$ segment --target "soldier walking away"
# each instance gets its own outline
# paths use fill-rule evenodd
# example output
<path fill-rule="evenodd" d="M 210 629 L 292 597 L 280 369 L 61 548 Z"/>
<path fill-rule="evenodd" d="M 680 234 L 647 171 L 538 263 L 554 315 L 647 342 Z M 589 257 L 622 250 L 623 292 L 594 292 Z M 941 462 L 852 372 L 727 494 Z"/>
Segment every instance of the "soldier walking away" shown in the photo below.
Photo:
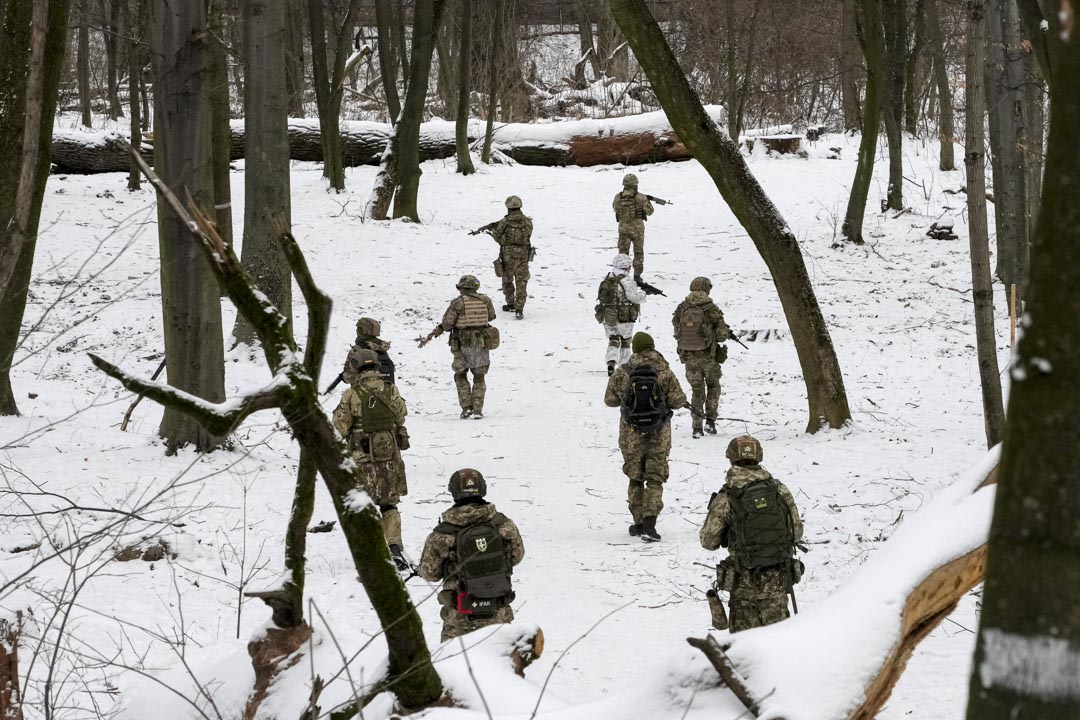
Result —
<path fill-rule="evenodd" d="M 619 446 L 624 460 L 623 471 L 628 479 L 628 504 L 632 519 L 628 533 L 647 542 L 659 541 L 661 537 L 656 528 L 657 517 L 663 507 L 663 485 L 669 474 L 668 456 L 671 448 L 671 431 L 670 422 L 673 410 L 688 407 L 687 399 L 664 357 L 655 350 L 653 338 L 644 332 L 634 334 L 632 345 L 633 353 L 625 364 L 616 369 L 608 381 L 604 401 L 608 407 L 621 407 Z"/>
<path fill-rule="evenodd" d="M 380 509 L 383 529 L 394 563 L 400 571 L 408 571 L 410 566 L 403 553 L 400 515 L 397 506 L 401 497 L 408 493 L 405 470 L 400 451 L 409 448 L 409 438 L 404 423 L 407 412 L 406 405 L 396 387 L 381 377 L 378 355 L 373 350 L 363 349 L 350 354 L 350 375 L 353 379 L 333 414 L 333 423 L 339 434 L 346 439 L 352 458 L 359 465 L 363 490 Z"/>
<path fill-rule="evenodd" d="M 388 352 L 391 343 L 380 338 L 381 328 L 379 321 L 369 317 L 361 317 L 356 324 L 356 338 L 348 354 L 342 370 L 323 394 L 329 394 L 343 381 L 351 385 L 355 382 L 355 374 L 352 368 L 355 367 L 355 354 L 362 350 L 370 350 L 375 352 L 378 357 L 379 371 L 383 378 L 390 384 L 395 384 L 395 366 Z"/>
<path fill-rule="evenodd" d="M 726 455 L 733 465 L 727 473 L 723 487 L 710 500 L 706 521 L 700 532 L 701 546 L 708 550 L 727 547 L 729 555 L 717 565 L 717 581 L 707 594 L 716 627 L 723 623 L 723 608 L 718 592 L 730 592 L 730 630 L 734 632 L 778 622 L 789 617 L 787 595 L 794 597 L 793 586 L 802 577 L 803 565 L 794 556 L 795 547 L 803 535 L 803 525 L 790 490 L 760 465 L 763 455 L 761 444 L 750 435 L 740 435 L 728 444 Z"/>
<path fill-rule="evenodd" d="M 485 226 L 480 229 L 491 234 L 500 247 L 499 257 L 494 264 L 496 277 L 501 278 L 505 304 L 501 307 L 505 311 L 514 311 L 517 319 L 523 319 L 523 310 L 527 300 L 527 285 L 530 278 L 529 263 L 534 257 L 535 251 L 531 243 L 533 228 L 532 219 L 522 213 L 522 200 L 514 194 L 505 199 L 507 215 L 498 221 Z"/>
<path fill-rule="evenodd" d="M 512 568 L 520 563 L 524 556 L 523 541 L 515 524 L 484 499 L 488 488 L 482 474 L 475 469 L 461 469 L 451 475 L 448 487 L 455 504 L 441 515 L 441 521 L 426 539 L 417 574 L 431 582 L 443 581 L 443 589 L 438 595 L 443 623 L 441 642 L 495 624 L 513 622 L 514 616 L 510 603 L 515 599 L 512 587 Z"/>
<path fill-rule="evenodd" d="M 629 255 L 633 246 L 633 265 L 635 278 L 640 279 L 643 273 L 644 257 L 645 223 L 648 217 L 653 214 L 654 208 L 648 196 L 638 192 L 638 180 L 635 174 L 626 174 L 623 179 L 623 189 L 615 195 L 612 206 L 618 223 L 618 252 Z"/>
<path fill-rule="evenodd" d="M 709 296 L 713 284 L 707 277 L 697 277 L 690 284 L 690 292 L 675 310 L 672 320 L 679 359 L 684 365 L 687 380 L 691 388 L 691 410 L 693 417 L 693 438 L 700 438 L 704 432 L 716 434 L 715 420 L 717 416 L 720 391 L 721 365 L 727 358 L 727 346 L 722 344 L 729 337 L 730 331 L 722 312 Z"/>
<path fill-rule="evenodd" d="M 612 263 L 612 269 L 600 283 L 595 310 L 595 316 L 598 322 L 602 323 L 608 342 L 606 354 L 607 372 L 610 377 L 618 365 L 625 364 L 630 356 L 634 324 L 640 313 L 640 305 L 646 301 L 646 294 L 628 275 L 631 264 L 629 256 L 621 253 L 616 255 Z"/>
<path fill-rule="evenodd" d="M 450 335 L 449 344 L 453 358 L 452 366 L 462 418 L 482 419 L 486 390 L 486 377 L 490 364 L 489 351 L 499 347 L 499 330 L 489 324 L 496 316 L 491 299 L 486 295 L 478 292 L 480 284 L 474 275 L 463 275 L 456 286 L 461 294 L 451 301 L 441 321 L 427 337 L 420 341 L 420 348 L 432 339 L 448 331 Z M 471 371 L 472 382 L 468 379 Z"/>

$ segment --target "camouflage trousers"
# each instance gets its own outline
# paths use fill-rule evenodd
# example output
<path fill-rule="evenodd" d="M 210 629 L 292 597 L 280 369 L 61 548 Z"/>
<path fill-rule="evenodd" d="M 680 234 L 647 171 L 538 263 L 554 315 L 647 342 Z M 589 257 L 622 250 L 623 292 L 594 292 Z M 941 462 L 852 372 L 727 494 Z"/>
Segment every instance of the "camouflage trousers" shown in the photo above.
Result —
<path fill-rule="evenodd" d="M 482 628 L 498 624 L 513 623 L 514 615 L 512 608 L 508 605 L 501 607 L 493 617 L 474 619 L 470 616 L 462 614 L 455 609 L 444 605 L 441 610 L 441 617 L 443 624 L 440 641 L 445 642 L 453 638 L 458 637 Z"/>
<path fill-rule="evenodd" d="M 698 430 L 702 429 L 704 419 L 716 421 L 720 391 L 721 366 L 716 362 L 711 351 L 684 351 L 679 354 L 685 368 L 686 378 L 692 390 L 691 402 L 693 429 Z"/>
<path fill-rule="evenodd" d="M 631 355 L 631 342 L 634 331 L 634 322 L 626 323 L 603 323 L 605 335 L 609 340 L 605 357 L 606 362 L 614 362 L 618 365 L 624 365 Z"/>
<path fill-rule="evenodd" d="M 635 276 L 639 276 L 643 273 L 644 261 L 644 252 L 645 230 L 643 220 L 632 223 L 620 222 L 618 226 L 618 253 L 630 255 L 633 247 L 633 267 Z"/>
<path fill-rule="evenodd" d="M 729 611 L 730 631 L 735 632 L 776 623 L 789 617 L 787 598 L 787 576 L 784 570 L 766 569 L 753 572 L 736 573 L 733 587 L 730 594 Z"/>
<path fill-rule="evenodd" d="M 382 528 L 388 545 L 394 545 L 403 546 L 401 524 L 401 517 L 396 505 L 381 505 L 380 507 Z"/>
<path fill-rule="evenodd" d="M 402 545 L 401 534 L 401 521 L 397 506 L 401 496 L 408 492 L 404 465 L 399 455 L 396 459 L 384 462 L 358 462 L 362 482 L 360 489 L 364 491 L 380 509 L 382 526 L 388 544 Z"/>
<path fill-rule="evenodd" d="M 488 364 L 470 367 L 464 352 L 456 351 L 453 355 L 452 368 L 454 372 L 454 380 L 458 395 L 459 405 L 462 410 L 470 410 L 475 413 L 482 413 L 486 394 L 486 384 L 485 377 L 490 366 Z M 471 384 L 469 377 L 470 370 L 472 374 Z"/>
<path fill-rule="evenodd" d="M 665 423 L 661 430 L 654 436 L 639 435 L 632 430 L 620 433 L 620 449 L 624 460 L 623 471 L 628 479 L 628 506 L 634 523 L 639 525 L 644 517 L 657 517 L 663 508 L 663 486 L 669 475 L 668 457 L 671 443 L 670 423 Z"/>
<path fill-rule="evenodd" d="M 527 300 L 527 289 L 528 281 L 531 277 L 528 260 L 515 260 L 508 258 L 503 261 L 502 288 L 505 300 L 505 304 L 517 311 L 523 310 Z"/>

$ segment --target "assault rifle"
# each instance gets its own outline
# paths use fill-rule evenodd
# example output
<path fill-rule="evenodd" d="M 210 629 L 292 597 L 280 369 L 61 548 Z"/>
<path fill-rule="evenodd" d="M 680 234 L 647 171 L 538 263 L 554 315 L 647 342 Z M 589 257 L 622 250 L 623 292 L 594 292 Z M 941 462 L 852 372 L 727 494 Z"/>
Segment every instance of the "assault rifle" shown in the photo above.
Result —
<path fill-rule="evenodd" d="M 673 205 L 674 203 L 670 201 L 657 197 L 646 194 L 643 195 L 652 202 L 662 206 L 667 205 Z"/>
<path fill-rule="evenodd" d="M 494 221 L 469 232 L 468 235 L 473 236 L 480 234 L 480 233 L 489 231 L 495 228 L 499 221 Z"/>
<path fill-rule="evenodd" d="M 422 348 L 426 346 L 430 341 L 436 337 L 441 334 L 441 327 L 437 326 L 431 333 L 424 337 L 417 337 L 416 339 L 418 342 L 418 348 Z"/>
<path fill-rule="evenodd" d="M 335 379 L 326 389 L 323 393 L 323 395 L 329 395 L 338 385 L 344 381 L 343 373 L 339 373 Z"/>
<path fill-rule="evenodd" d="M 639 288 L 647 295 L 660 295 L 666 297 L 666 294 L 660 289 L 644 281 L 639 277 L 635 277 L 635 281 Z"/>
<path fill-rule="evenodd" d="M 729 338 L 738 344 L 745 349 L 749 350 L 748 346 L 745 345 L 734 333 L 734 331 L 729 330 Z"/>

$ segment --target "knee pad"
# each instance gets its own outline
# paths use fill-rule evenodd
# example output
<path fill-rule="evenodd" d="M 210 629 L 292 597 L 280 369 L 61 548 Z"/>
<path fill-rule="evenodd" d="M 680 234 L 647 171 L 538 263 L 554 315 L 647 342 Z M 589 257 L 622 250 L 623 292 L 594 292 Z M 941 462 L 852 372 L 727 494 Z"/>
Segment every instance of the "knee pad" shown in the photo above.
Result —
<path fill-rule="evenodd" d="M 620 347 L 623 349 L 627 349 L 631 347 L 631 338 L 624 337 L 620 337 Z"/>
<path fill-rule="evenodd" d="M 609 346 L 617 348 L 621 347 L 622 339 L 617 335 L 609 336 Z"/>

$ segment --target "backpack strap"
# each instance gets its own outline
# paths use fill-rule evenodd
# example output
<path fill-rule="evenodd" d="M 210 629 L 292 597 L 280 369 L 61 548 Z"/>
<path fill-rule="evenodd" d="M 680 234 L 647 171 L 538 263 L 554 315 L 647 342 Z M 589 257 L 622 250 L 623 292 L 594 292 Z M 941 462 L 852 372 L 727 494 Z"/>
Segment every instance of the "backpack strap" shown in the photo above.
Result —
<path fill-rule="evenodd" d="M 442 521 L 434 528 L 434 532 L 451 535 L 455 535 L 466 526 L 459 525 L 446 521 Z"/>

